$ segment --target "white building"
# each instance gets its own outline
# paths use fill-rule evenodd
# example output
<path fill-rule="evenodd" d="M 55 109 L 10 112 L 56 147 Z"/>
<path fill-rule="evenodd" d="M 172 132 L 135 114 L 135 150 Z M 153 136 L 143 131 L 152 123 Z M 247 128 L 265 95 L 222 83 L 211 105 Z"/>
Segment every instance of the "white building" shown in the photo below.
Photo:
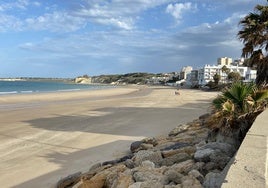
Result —
<path fill-rule="evenodd" d="M 198 73 L 198 77 L 199 85 L 206 85 L 209 81 L 213 81 L 213 77 L 216 73 L 221 76 L 221 78 L 220 82 L 222 83 L 226 83 L 227 81 L 227 74 L 221 70 L 224 65 L 206 65 L 201 69 L 200 69 Z M 248 67 L 241 66 L 225 65 L 230 71 L 231 72 L 238 72 L 245 82 L 250 82 L 255 80 L 256 78 L 256 70 L 252 70 Z"/>
<path fill-rule="evenodd" d="M 225 65 L 228 66 L 232 64 L 232 58 L 224 57 L 220 57 L 222 58 L 218 58 L 217 61 L 218 65 L 223 65 L 221 66 Z"/>
<path fill-rule="evenodd" d="M 186 80 L 187 79 L 187 75 L 191 74 L 191 71 L 194 69 L 190 66 L 185 66 L 187 67 L 183 67 L 180 74 L 180 79 L 182 80 Z"/>

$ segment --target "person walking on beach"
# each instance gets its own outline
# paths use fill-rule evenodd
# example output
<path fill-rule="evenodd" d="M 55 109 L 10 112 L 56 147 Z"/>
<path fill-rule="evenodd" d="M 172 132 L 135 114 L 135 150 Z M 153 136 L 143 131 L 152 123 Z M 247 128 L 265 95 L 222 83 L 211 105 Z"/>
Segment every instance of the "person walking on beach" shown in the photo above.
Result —
<path fill-rule="evenodd" d="M 180 92 L 178 87 L 176 91 L 175 90 L 175 95 L 180 95 Z"/>

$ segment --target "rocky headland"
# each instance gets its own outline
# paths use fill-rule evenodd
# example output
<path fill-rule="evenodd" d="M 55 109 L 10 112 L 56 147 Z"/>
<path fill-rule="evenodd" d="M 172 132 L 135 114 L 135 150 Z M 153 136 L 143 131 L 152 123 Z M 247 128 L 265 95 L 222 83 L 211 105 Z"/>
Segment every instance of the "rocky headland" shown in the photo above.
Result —
<path fill-rule="evenodd" d="M 218 122 L 213 122 L 211 114 L 205 114 L 192 122 L 175 127 L 166 137 L 146 138 L 140 141 L 133 142 L 130 147 L 130 154 L 121 158 L 96 164 L 91 167 L 88 172 L 78 172 L 62 179 L 57 184 L 57 188 L 65 188 L 69 187 L 78 188 L 100 188 L 104 187 L 109 188 L 175 188 L 198 188 L 205 187 L 209 188 L 213 187 L 215 188 L 220 187 L 225 176 L 225 168 L 227 164 L 236 152 L 240 144 L 236 137 L 225 136 L 219 132 L 211 131 L 210 125 Z"/>

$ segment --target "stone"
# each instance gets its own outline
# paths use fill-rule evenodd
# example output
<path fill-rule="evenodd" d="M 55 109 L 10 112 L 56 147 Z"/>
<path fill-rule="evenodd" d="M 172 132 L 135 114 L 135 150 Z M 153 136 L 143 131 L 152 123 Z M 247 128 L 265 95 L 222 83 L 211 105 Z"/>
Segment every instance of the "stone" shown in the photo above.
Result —
<path fill-rule="evenodd" d="M 148 182 L 152 181 L 161 183 L 161 185 L 165 185 L 168 184 L 168 180 L 166 176 L 165 176 L 160 172 L 156 170 L 154 170 L 142 169 L 144 168 L 140 169 L 133 173 L 133 177 L 136 183 L 137 182 L 144 182 L 148 181 Z"/>
<path fill-rule="evenodd" d="M 119 175 L 115 181 L 113 183 L 111 187 L 112 188 L 124 188 L 129 187 L 132 183 L 133 185 L 134 181 L 132 177 L 131 171 L 128 168 L 126 171 L 120 174 Z"/>
<path fill-rule="evenodd" d="M 203 184 L 204 188 L 212 188 L 210 187 L 216 188 L 220 188 L 222 183 L 222 178 L 223 180 L 221 173 L 217 173 L 212 172 L 208 173 L 205 177 L 205 179 Z"/>
<path fill-rule="evenodd" d="M 155 164 L 152 162 L 148 160 L 144 161 L 142 161 L 141 166 L 143 167 L 147 167 L 149 169 L 155 168 Z"/>
<path fill-rule="evenodd" d="M 103 165 L 101 163 L 97 163 L 93 165 L 92 165 L 89 170 L 90 171 L 96 170 L 97 169 L 101 167 Z"/>
<path fill-rule="evenodd" d="M 219 150 L 223 153 L 227 154 L 228 156 L 232 157 L 236 151 L 235 147 L 227 143 L 213 142 L 209 142 L 211 143 L 208 143 L 200 148 L 201 149 L 208 149 Z"/>
<path fill-rule="evenodd" d="M 146 144 L 144 143 L 140 145 L 140 148 L 143 150 L 153 149 L 155 147 L 151 144 Z"/>
<path fill-rule="evenodd" d="M 178 185 L 165 185 L 164 188 L 182 188 L 182 185 L 180 184 L 176 184 Z"/>
<path fill-rule="evenodd" d="M 197 150 L 194 155 L 194 159 L 197 161 L 208 162 L 210 160 L 209 156 L 216 151 L 210 148 L 209 148 L 201 149 L 201 148 Z"/>
<path fill-rule="evenodd" d="M 161 166 L 170 166 L 176 163 L 181 163 L 179 162 L 185 161 L 191 158 L 190 155 L 189 155 L 186 153 L 179 153 L 174 155 L 173 155 L 169 157 L 165 158 L 161 161 Z"/>
<path fill-rule="evenodd" d="M 130 151 L 133 153 L 138 151 L 139 149 L 140 151 L 140 147 L 143 142 L 139 141 L 136 141 L 132 143 L 130 147 Z"/>
<path fill-rule="evenodd" d="M 140 188 L 142 183 L 143 182 L 136 182 L 132 184 L 127 188 Z"/>
<path fill-rule="evenodd" d="M 186 160 L 188 161 L 184 161 L 180 163 L 172 165 L 170 168 L 171 169 L 177 171 L 178 173 L 185 174 L 185 175 L 189 173 L 193 168 L 195 164 L 193 160 Z"/>
<path fill-rule="evenodd" d="M 176 184 L 180 184 L 181 183 L 181 179 L 183 176 L 183 175 L 174 170 L 170 169 L 172 170 L 168 170 L 163 174 L 166 175 L 169 182 L 169 183 L 172 182 Z"/>
<path fill-rule="evenodd" d="M 127 159 L 124 163 L 126 166 L 127 167 L 131 169 L 135 167 L 135 163 L 130 159 Z"/>
<path fill-rule="evenodd" d="M 166 147 L 160 151 L 170 150 L 173 150 L 182 148 L 190 145 L 188 144 L 190 143 L 180 143 L 178 142 L 174 144 Z"/>
<path fill-rule="evenodd" d="M 157 139 L 153 137 L 151 138 L 144 138 L 142 141 L 143 143 L 150 144 L 154 146 L 156 146 L 158 143 Z"/>
<path fill-rule="evenodd" d="M 181 149 L 170 150 L 166 150 L 162 151 L 162 154 L 164 158 L 166 158 L 174 155 L 180 153 L 187 153 L 188 155 L 192 155 L 196 150 L 196 148 L 192 146 L 186 146 L 188 147 L 179 148 Z"/>
<path fill-rule="evenodd" d="M 149 150 L 143 150 L 136 152 L 133 158 L 133 160 L 136 166 L 140 165 L 142 162 L 143 161 L 149 160 L 150 161 L 157 165 L 159 165 L 162 160 L 163 159 L 160 151 L 154 151 L 156 152 Z"/>
<path fill-rule="evenodd" d="M 202 188 L 202 186 L 200 182 L 194 177 L 190 175 L 191 176 L 184 176 L 182 179 L 182 188 Z"/>
<path fill-rule="evenodd" d="M 194 169 L 192 170 L 188 173 L 188 175 L 192 175 L 194 177 L 202 184 L 204 180 L 204 177 L 198 170 Z"/>
<path fill-rule="evenodd" d="M 168 135 L 171 136 L 175 136 L 183 132 L 184 132 L 188 129 L 189 125 L 185 124 L 181 125 L 180 125 L 175 128 L 171 131 L 170 132 Z"/>
<path fill-rule="evenodd" d="M 62 179 L 58 182 L 56 187 L 59 188 L 63 188 L 73 185 L 77 184 L 80 180 L 81 174 L 82 174 L 81 172 L 77 172 L 77 173 L 72 174 Z"/>
<path fill-rule="evenodd" d="M 139 187 L 142 188 L 165 188 L 163 187 L 165 186 L 160 183 L 156 181 L 145 181 L 147 182 L 142 182 L 141 186 Z"/>

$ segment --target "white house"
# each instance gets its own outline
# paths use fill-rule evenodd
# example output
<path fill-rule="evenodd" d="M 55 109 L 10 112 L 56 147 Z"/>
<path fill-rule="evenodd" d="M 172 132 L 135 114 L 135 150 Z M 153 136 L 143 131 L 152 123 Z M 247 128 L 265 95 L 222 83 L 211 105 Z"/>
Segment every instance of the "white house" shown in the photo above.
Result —
<path fill-rule="evenodd" d="M 198 81 L 199 85 L 206 85 L 209 81 L 213 81 L 213 77 L 216 73 L 221 76 L 221 78 L 220 82 L 225 83 L 223 82 L 227 82 L 227 75 L 226 73 L 222 71 L 222 67 L 225 66 L 231 71 L 229 72 L 238 72 L 245 82 L 250 82 L 255 80 L 256 78 L 256 70 L 251 70 L 249 67 L 229 65 L 225 65 L 221 64 L 222 65 L 206 65 L 201 69 L 198 72 Z"/>

